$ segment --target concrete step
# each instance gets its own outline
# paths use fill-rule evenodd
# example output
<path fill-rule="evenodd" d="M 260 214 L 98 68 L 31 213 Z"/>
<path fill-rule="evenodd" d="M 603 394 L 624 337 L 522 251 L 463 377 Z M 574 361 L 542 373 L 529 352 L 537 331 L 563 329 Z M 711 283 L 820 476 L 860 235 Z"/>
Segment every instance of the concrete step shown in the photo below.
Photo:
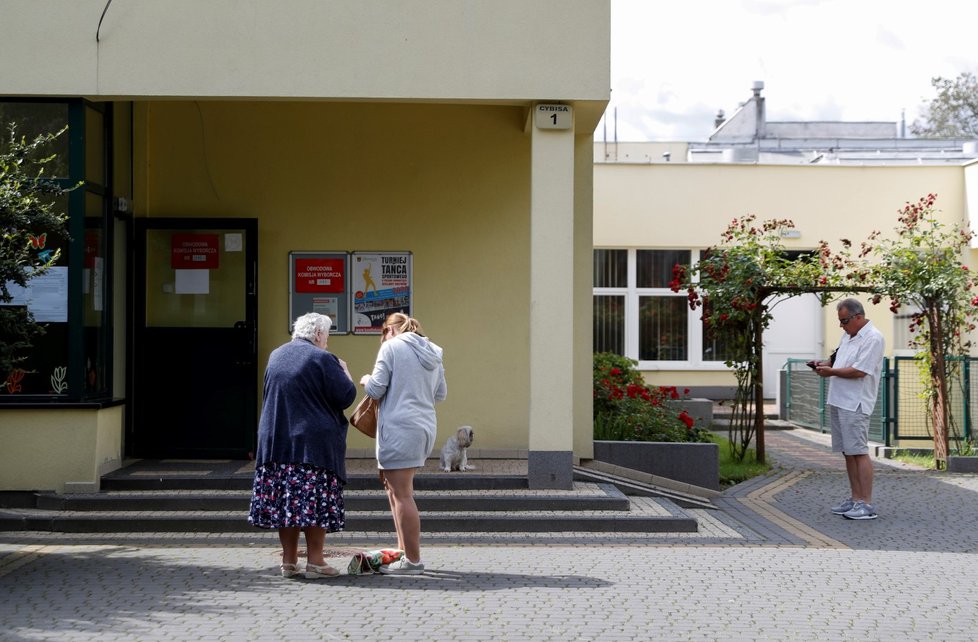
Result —
<path fill-rule="evenodd" d="M 30 493 L 0 494 L 0 531 L 28 530 L 83 533 L 142 532 L 249 533 L 257 530 L 247 522 L 254 468 L 252 462 L 228 460 L 136 460 L 102 478 L 97 493 Z M 664 497 L 630 497 L 638 494 L 628 480 L 596 479 L 575 481 L 569 490 L 529 489 L 526 459 L 476 459 L 477 470 L 446 474 L 433 462 L 415 476 L 416 498 L 426 532 L 508 533 L 641 532 L 696 532 L 699 524 L 682 507 Z M 347 532 L 389 533 L 394 531 L 388 502 L 377 475 L 374 459 L 347 459 L 347 484 L 344 491 Z"/>
<path fill-rule="evenodd" d="M 140 514 L 93 511 L 78 512 L 21 509 L 0 511 L 0 531 L 40 531 L 72 533 L 176 532 L 212 533 L 255 532 L 255 528 L 247 523 L 246 514 L 241 512 L 193 511 L 174 511 Z M 699 529 L 696 520 L 690 516 L 635 515 L 624 512 L 617 514 L 587 514 L 581 511 L 535 512 L 513 513 L 421 513 L 424 532 L 520 533 L 535 532 L 695 532 Z M 349 512 L 346 521 L 346 532 L 393 533 L 393 524 L 389 512 Z"/>
<path fill-rule="evenodd" d="M 549 532 L 697 532 L 697 521 L 675 504 L 665 499 L 637 502 L 624 495 L 614 484 L 576 482 L 571 490 L 453 491 L 416 491 L 424 530 L 428 532 L 471 532 L 494 533 Z M 105 491 L 93 494 L 71 494 L 37 493 L 31 506 L 22 501 L 6 503 L 8 507 L 0 510 L 0 531 L 46 531 L 70 533 L 172 532 L 218 533 L 256 531 L 247 521 L 249 493 L 245 491 L 214 491 L 205 489 L 189 491 Z M 385 494 L 375 491 L 347 491 L 346 532 L 388 533 L 394 530 Z"/>
<path fill-rule="evenodd" d="M 719 496 L 719 492 L 625 468 L 591 460 L 574 467 L 574 480 L 611 484 L 626 495 L 657 497 L 667 499 L 679 506 L 684 508 L 717 509 L 711 500 Z"/>
<path fill-rule="evenodd" d="M 732 407 L 733 401 L 727 401 L 722 403 L 714 403 L 712 411 L 712 415 L 714 422 L 718 419 L 722 420 L 728 425 L 733 409 Z M 767 400 L 763 407 L 763 413 L 765 418 L 772 419 L 778 418 L 779 414 L 779 408 L 776 402 L 772 400 Z"/>
<path fill-rule="evenodd" d="M 198 475 L 175 472 L 164 475 L 137 477 L 121 474 L 109 474 L 102 477 L 100 487 L 104 491 L 191 490 L 233 490 L 252 491 L 253 475 L 203 477 Z M 528 483 L 526 475 L 485 475 L 468 472 L 464 473 L 420 474 L 415 476 L 415 490 L 506 490 L 527 489 Z M 345 490 L 380 490 L 382 487 L 376 472 L 348 474 Z"/>
<path fill-rule="evenodd" d="M 503 493 L 481 490 L 477 492 L 460 490 L 442 491 L 416 491 L 415 498 L 420 511 L 427 512 L 452 512 L 481 511 L 490 512 L 555 510 L 559 511 L 596 510 L 620 511 L 629 509 L 628 499 L 611 484 L 595 484 L 588 486 L 582 485 L 574 492 L 554 491 L 534 493 Z M 118 512 L 141 511 L 249 511 L 251 492 L 243 490 L 158 490 L 138 491 L 128 490 L 83 494 L 37 493 L 33 508 L 55 511 L 111 511 Z M 381 490 L 344 490 L 346 511 L 384 511 L 389 509 L 387 494 Z"/>

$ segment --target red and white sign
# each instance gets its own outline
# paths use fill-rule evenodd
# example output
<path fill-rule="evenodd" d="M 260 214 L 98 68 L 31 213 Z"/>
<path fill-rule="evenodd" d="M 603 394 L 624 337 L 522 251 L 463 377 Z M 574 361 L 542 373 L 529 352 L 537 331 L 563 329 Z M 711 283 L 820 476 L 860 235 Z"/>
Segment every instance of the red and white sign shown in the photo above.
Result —
<path fill-rule="evenodd" d="M 101 238 L 98 232 L 87 232 L 85 236 L 84 260 L 83 263 L 85 269 L 93 269 L 95 266 L 95 260 L 99 255 Z"/>
<path fill-rule="evenodd" d="M 217 269 L 219 265 L 219 235 L 215 234 L 183 233 L 174 233 L 171 238 L 171 268 L 176 269 Z"/>
<path fill-rule="evenodd" d="M 345 261 L 341 258 L 307 258 L 295 260 L 295 293 L 343 293 L 345 284 Z"/>

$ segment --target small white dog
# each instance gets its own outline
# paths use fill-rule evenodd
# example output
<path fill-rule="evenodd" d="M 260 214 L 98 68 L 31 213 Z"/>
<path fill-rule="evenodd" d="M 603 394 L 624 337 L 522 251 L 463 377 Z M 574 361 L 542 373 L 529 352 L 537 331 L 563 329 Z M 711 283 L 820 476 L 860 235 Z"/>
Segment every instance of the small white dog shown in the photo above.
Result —
<path fill-rule="evenodd" d="M 476 468 L 467 464 L 467 448 L 473 443 L 474 435 L 473 429 L 469 426 L 460 426 L 454 436 L 450 437 L 441 449 L 440 463 L 440 467 L 444 472 L 473 470 Z"/>

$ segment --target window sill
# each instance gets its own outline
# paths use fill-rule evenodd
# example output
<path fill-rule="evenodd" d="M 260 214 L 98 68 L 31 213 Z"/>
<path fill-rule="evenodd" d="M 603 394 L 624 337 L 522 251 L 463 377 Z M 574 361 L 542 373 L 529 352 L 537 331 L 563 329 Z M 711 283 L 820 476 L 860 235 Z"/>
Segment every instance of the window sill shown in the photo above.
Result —
<path fill-rule="evenodd" d="M 693 363 L 686 361 L 641 361 L 636 368 L 641 371 L 694 371 L 698 372 L 705 371 L 709 371 L 728 372 L 733 370 L 721 362 L 707 362 Z"/>
<path fill-rule="evenodd" d="M 20 398 L 13 396 L 0 397 L 0 412 L 4 409 L 84 409 L 97 410 L 126 404 L 125 398 L 117 398 L 98 400 L 63 400 L 55 398 Z"/>

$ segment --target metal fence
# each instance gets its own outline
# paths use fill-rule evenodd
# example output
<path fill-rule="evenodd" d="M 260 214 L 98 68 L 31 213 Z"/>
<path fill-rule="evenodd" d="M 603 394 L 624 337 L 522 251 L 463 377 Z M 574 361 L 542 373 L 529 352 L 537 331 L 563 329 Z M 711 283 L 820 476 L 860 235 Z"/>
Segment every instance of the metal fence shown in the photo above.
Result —
<path fill-rule="evenodd" d="M 923 394 L 924 390 L 918 362 L 914 357 L 884 358 L 879 397 L 870 422 L 870 439 L 888 446 L 903 442 L 933 442 L 933 433 L 929 413 Z M 786 420 L 798 425 L 826 432 L 830 429 L 828 414 L 825 407 L 828 380 L 817 375 L 805 365 L 805 359 L 788 359 L 785 366 L 782 406 Z M 970 372 L 978 361 L 978 357 L 952 358 L 958 367 L 950 382 L 950 412 L 954 430 L 968 440 L 976 433 L 972 410 L 978 403 L 978 385 L 972 386 Z"/>
<path fill-rule="evenodd" d="M 819 376 L 805 364 L 806 359 L 788 359 L 784 367 L 786 374 L 785 397 L 782 403 L 786 413 L 786 420 L 801 426 L 826 432 L 830 429 L 829 418 L 825 403 L 828 390 L 828 379 Z M 890 405 L 888 391 L 888 360 L 884 359 L 880 390 L 875 407 L 870 419 L 869 439 L 875 441 L 890 445 L 889 433 L 890 415 L 885 411 Z"/>

